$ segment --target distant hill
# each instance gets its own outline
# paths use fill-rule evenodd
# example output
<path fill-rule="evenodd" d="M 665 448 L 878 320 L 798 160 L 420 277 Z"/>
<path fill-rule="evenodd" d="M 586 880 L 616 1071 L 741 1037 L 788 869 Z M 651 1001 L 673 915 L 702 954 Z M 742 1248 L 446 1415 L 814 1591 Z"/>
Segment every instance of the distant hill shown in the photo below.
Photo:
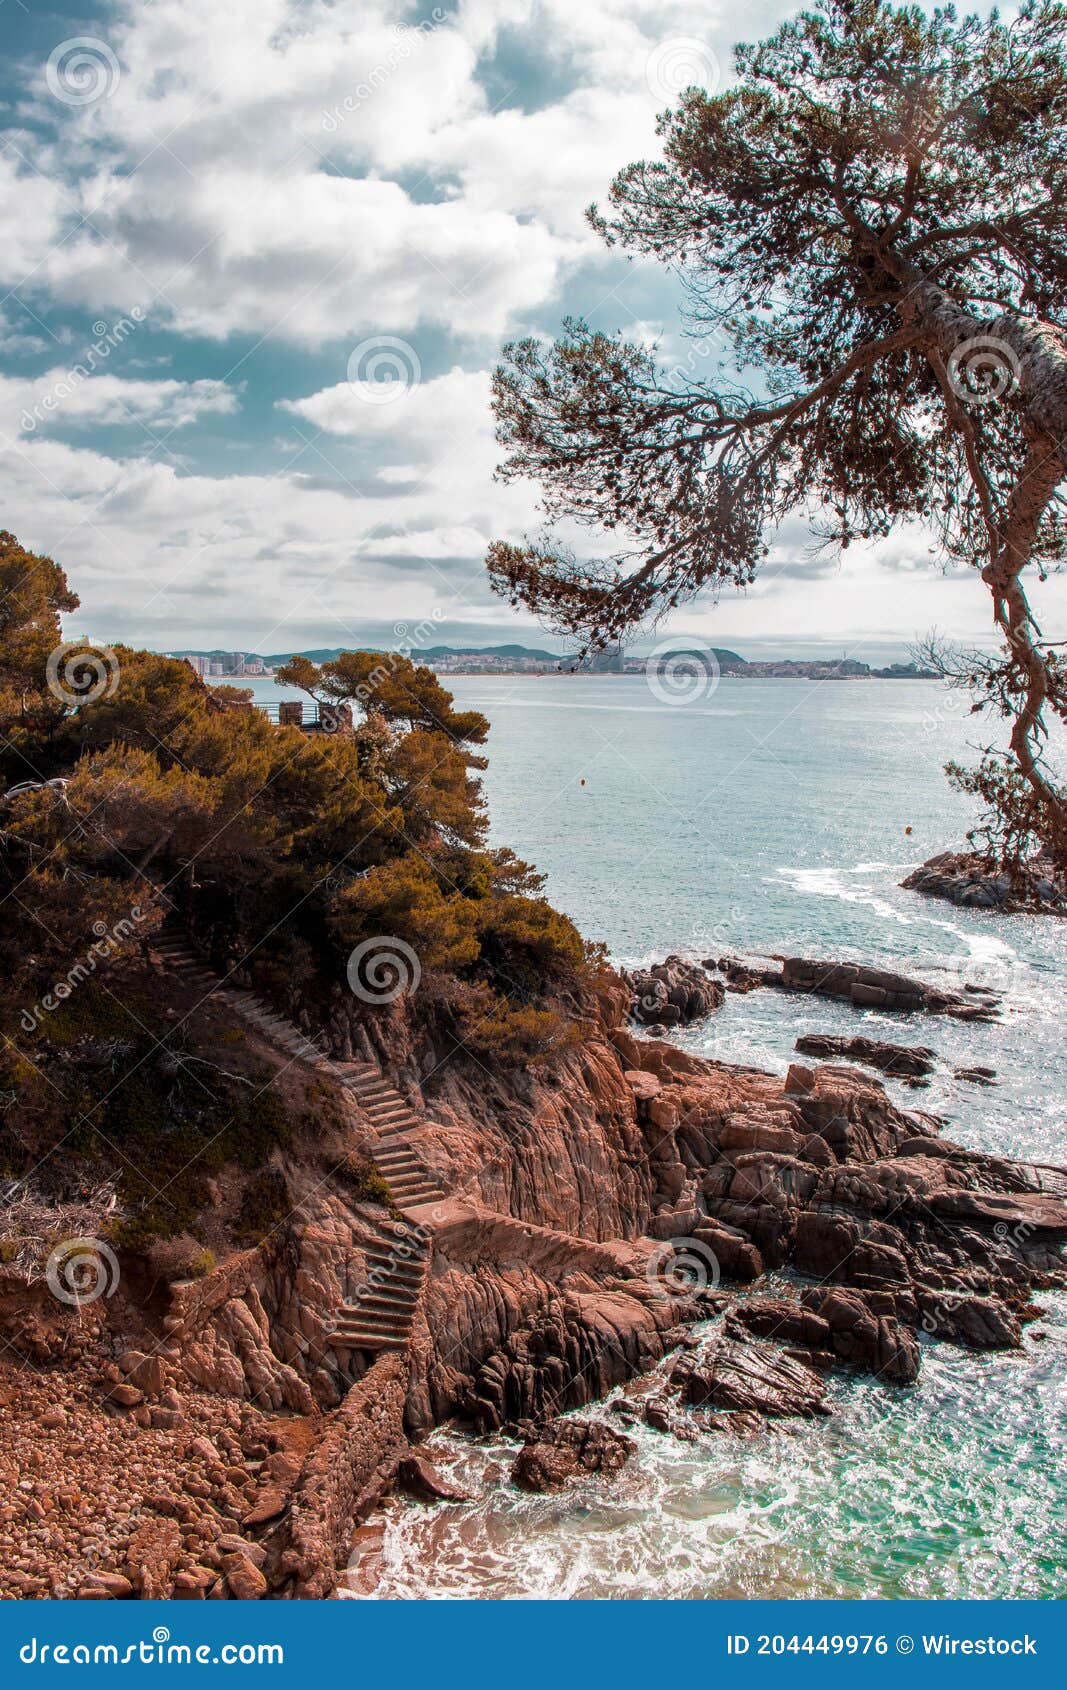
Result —
<path fill-rule="evenodd" d="M 567 661 L 562 655 L 537 648 L 527 648 L 516 643 L 482 647 L 470 646 L 433 646 L 413 650 L 411 655 L 414 660 L 471 655 L 534 660 L 554 663 Z M 262 660 L 265 666 L 276 667 L 296 656 L 301 656 L 319 664 L 338 658 L 344 651 L 355 649 L 385 653 L 387 648 L 368 644 L 356 647 L 318 648 L 297 652 L 289 651 L 267 654 L 245 651 L 244 657 Z M 220 659 L 236 648 L 172 648 L 172 655 L 180 657 L 194 656 L 210 659 Z"/>
<path fill-rule="evenodd" d="M 661 657 L 661 662 L 676 662 L 680 659 L 691 658 L 695 664 L 706 660 L 712 656 L 721 668 L 747 666 L 747 660 L 732 650 L 712 647 L 676 648 L 672 646 Z M 641 662 L 652 656 L 652 654 L 635 653 L 629 661 Z"/>

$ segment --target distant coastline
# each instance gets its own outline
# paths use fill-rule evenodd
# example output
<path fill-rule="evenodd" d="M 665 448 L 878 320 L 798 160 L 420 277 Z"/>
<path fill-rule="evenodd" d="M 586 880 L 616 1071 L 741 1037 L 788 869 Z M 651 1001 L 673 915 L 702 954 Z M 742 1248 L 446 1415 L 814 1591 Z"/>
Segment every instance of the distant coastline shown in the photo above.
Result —
<path fill-rule="evenodd" d="M 912 663 L 895 663 L 878 668 L 852 658 L 748 660 L 732 650 L 696 645 L 687 649 L 682 643 L 668 650 L 627 656 L 618 649 L 584 658 L 514 645 L 481 648 L 436 646 L 409 654 L 443 677 L 475 679 L 486 676 L 646 676 L 650 664 L 685 670 L 713 671 L 724 677 L 755 679 L 777 678 L 823 680 L 937 680 L 941 677 Z M 265 655 L 181 648 L 165 654 L 189 660 L 205 680 L 214 683 L 247 679 L 273 679 L 276 670 L 297 655 L 319 664 L 339 657 L 344 647 Z M 368 644 L 358 648 L 389 655 L 388 648 Z"/>

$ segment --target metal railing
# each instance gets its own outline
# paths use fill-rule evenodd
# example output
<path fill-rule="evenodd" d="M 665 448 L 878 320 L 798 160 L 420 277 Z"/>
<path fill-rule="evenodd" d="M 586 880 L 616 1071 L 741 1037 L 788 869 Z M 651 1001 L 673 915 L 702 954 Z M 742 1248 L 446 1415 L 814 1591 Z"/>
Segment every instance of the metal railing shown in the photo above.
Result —
<path fill-rule="evenodd" d="M 320 704 L 312 700 L 295 699 L 255 705 L 257 709 L 276 724 L 324 732 L 350 731 L 353 723 L 351 706 L 344 703 L 334 704 Z"/>

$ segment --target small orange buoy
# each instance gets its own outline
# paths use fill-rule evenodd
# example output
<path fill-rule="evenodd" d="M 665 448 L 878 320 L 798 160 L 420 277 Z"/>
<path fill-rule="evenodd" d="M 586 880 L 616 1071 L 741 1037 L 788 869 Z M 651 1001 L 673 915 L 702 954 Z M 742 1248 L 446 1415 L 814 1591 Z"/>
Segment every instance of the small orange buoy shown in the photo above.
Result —
<path fill-rule="evenodd" d="M 580 784 L 583 788 L 586 784 L 585 778 L 580 778 Z"/>
<path fill-rule="evenodd" d="M 911 825 L 907 825 L 904 830 L 906 835 L 909 836 L 913 833 L 913 829 Z"/>

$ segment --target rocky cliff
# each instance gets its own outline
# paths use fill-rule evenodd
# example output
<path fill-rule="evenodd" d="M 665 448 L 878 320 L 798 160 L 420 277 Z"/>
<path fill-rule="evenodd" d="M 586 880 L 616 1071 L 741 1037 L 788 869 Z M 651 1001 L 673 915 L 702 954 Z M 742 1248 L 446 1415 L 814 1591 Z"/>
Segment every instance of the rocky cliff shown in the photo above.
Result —
<path fill-rule="evenodd" d="M 686 1347 L 691 1323 L 725 1307 L 727 1324 L 714 1349 L 678 1367 L 679 1416 L 689 1403 L 749 1414 L 811 1411 L 820 1394 L 810 1378 L 831 1365 L 871 1370 L 905 1389 L 919 1367 L 918 1332 L 974 1347 L 1013 1347 L 1035 1310 L 1031 1293 L 1058 1280 L 1067 1228 L 1067 1175 L 972 1153 L 943 1141 L 933 1119 L 897 1109 L 877 1081 L 847 1066 L 793 1067 L 785 1078 L 700 1060 L 629 1029 L 630 985 L 607 972 L 582 1007 L 581 1040 L 546 1064 L 492 1071 L 460 1052 L 436 1050 L 406 999 L 370 1018 L 339 996 L 328 1006 L 286 1006 L 307 1028 L 317 1020 L 335 1063 L 287 1055 L 266 1034 L 250 1038 L 257 1061 L 273 1064 L 294 1131 L 271 1165 L 285 1197 L 256 1245 L 219 1249 L 196 1277 L 172 1278 L 156 1256 L 116 1255 L 121 1271 L 108 1295 L 63 1300 L 40 1274 L 9 1264 L 0 1280 L 0 1333 L 6 1344 L 0 1405 L 0 1459 L 9 1482 L 0 1516 L 0 1590 L 7 1594 L 326 1597 L 358 1520 L 392 1485 L 410 1444 L 446 1418 L 486 1431 L 517 1421 L 545 1423 Z M 383 1151 L 373 1115 L 341 1081 L 350 1064 L 382 1074 L 414 1118 L 404 1140 L 438 1197 L 399 1209 L 365 1171 Z M 373 1349 L 338 1340 L 337 1310 L 396 1301 L 393 1260 L 414 1298 L 410 1331 Z M 207 1049 L 237 1035 L 218 1006 L 202 1028 Z M 212 1190 L 219 1216 L 230 1202 L 225 1169 Z"/>

